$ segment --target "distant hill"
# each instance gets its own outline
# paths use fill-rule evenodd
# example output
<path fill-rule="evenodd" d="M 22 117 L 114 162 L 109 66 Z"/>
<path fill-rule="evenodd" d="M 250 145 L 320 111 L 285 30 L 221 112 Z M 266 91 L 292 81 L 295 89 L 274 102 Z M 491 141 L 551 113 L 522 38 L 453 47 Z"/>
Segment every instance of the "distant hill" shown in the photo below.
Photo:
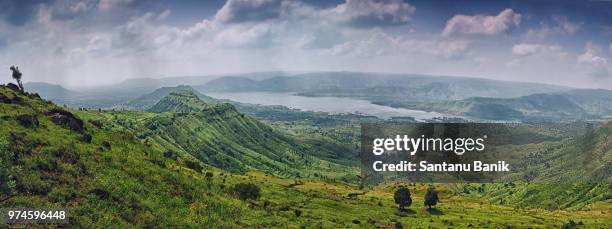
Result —
<path fill-rule="evenodd" d="M 69 90 L 59 85 L 52 84 L 41 82 L 28 82 L 24 84 L 26 91 L 37 93 L 42 96 L 45 97 L 67 97 L 75 95 L 77 92 Z"/>
<path fill-rule="evenodd" d="M 278 92 L 297 92 L 307 96 L 333 96 L 363 98 L 371 100 L 455 100 L 476 97 L 510 98 L 539 93 L 545 93 L 565 91 L 571 89 L 566 87 L 532 83 L 501 81 L 475 78 L 400 74 L 386 74 L 351 72 L 329 72 L 327 73 L 316 73 L 300 74 L 289 77 L 276 77 L 263 80 L 256 80 L 245 77 L 223 77 L 209 82 L 196 88 L 203 91 L 220 92 L 236 92 L 255 91 Z"/>
<path fill-rule="evenodd" d="M 542 94 L 535 94 L 513 98 L 493 98 L 475 97 L 462 100 L 422 103 L 400 102 L 375 102 L 379 104 L 391 106 L 442 112 L 491 120 L 511 120 L 534 121 L 551 121 L 585 119 L 600 119 L 612 116 L 612 91 L 595 89 L 579 89 L 562 92 Z"/>
<path fill-rule="evenodd" d="M 33 93 L 37 93 L 43 98 L 54 101 L 56 103 L 61 104 L 65 104 L 70 102 L 79 97 L 80 97 L 80 93 L 75 91 L 69 90 L 59 85 L 41 82 L 28 82 L 24 84 L 25 90 Z"/>

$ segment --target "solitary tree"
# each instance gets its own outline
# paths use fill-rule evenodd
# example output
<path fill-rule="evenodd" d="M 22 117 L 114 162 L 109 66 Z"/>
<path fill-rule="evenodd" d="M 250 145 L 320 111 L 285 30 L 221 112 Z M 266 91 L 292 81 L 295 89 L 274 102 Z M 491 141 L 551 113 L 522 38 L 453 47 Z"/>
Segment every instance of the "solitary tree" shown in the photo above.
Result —
<path fill-rule="evenodd" d="M 395 203 L 399 205 L 399 209 L 402 211 L 405 210 L 405 207 L 410 206 L 412 202 L 411 196 L 410 192 L 408 188 L 404 186 L 402 186 L 394 192 L 394 199 Z"/>
<path fill-rule="evenodd" d="M 22 74 L 16 66 L 11 66 L 10 69 L 12 72 L 12 77 L 16 80 L 21 91 L 24 91 L 24 88 L 21 79 L 22 78 Z"/>
<path fill-rule="evenodd" d="M 425 205 L 429 208 L 427 209 L 432 209 L 432 206 L 435 206 L 438 202 L 439 200 L 437 191 L 432 187 L 428 188 L 426 195 L 425 193 L 424 201 L 424 205 Z"/>

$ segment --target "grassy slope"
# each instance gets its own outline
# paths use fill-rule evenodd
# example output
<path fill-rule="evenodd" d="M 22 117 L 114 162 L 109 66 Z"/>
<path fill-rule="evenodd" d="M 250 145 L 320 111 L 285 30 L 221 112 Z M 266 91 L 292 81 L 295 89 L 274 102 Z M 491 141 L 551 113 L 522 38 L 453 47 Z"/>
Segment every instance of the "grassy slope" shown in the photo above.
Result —
<path fill-rule="evenodd" d="M 184 166 L 189 157 L 166 158 L 158 150 L 140 142 L 130 133 L 122 131 L 118 128 L 98 128 L 86 122 L 84 132 L 93 135 L 92 143 L 88 143 L 78 140 L 83 134 L 59 126 L 51 122 L 43 113 L 57 106 L 32 98 L 16 95 L 24 101 L 24 105 L 1 103 L 0 133 L 2 156 L 16 154 L 15 159 L 7 160 L 3 157 L 1 169 L 7 164 L 17 185 L 7 200 L 2 195 L 0 207 L 67 207 L 71 213 L 70 224 L 85 227 L 111 227 L 135 225 L 157 227 L 184 226 L 229 228 L 244 227 L 317 227 L 336 228 L 389 226 L 395 222 L 400 222 L 406 227 L 466 227 L 470 224 L 475 227 L 559 227 L 571 219 L 593 228 L 605 228 L 612 224 L 611 201 L 593 203 L 587 211 L 551 211 L 532 209 L 517 209 L 485 203 L 475 198 L 454 195 L 448 185 L 437 185 L 441 199 L 437 215 L 425 211 L 421 203 L 426 185 L 410 186 L 413 196 L 412 214 L 400 217 L 392 200 L 393 185 L 383 185 L 364 195 L 349 199 L 349 194 L 362 192 L 348 185 L 305 179 L 300 179 L 297 186 L 289 187 L 295 180 L 275 178 L 261 173 L 242 175 L 215 172 L 212 179 L 203 178 L 202 174 Z M 228 194 L 228 187 L 239 182 L 252 182 L 262 187 L 262 197 L 256 201 L 239 201 Z M 38 127 L 26 128 L 16 122 L 15 117 L 20 114 L 35 114 L 40 122 Z M 0 93 L 12 101 L 16 94 L 1 86 Z M 20 133 L 24 136 L 16 144 L 9 137 L 11 133 Z M 82 112 L 95 117 L 109 115 L 108 113 Z M 111 145 L 110 149 L 102 145 L 107 140 Z M 295 210 L 299 210 L 303 213 L 296 218 Z M 356 218 L 361 224 L 352 223 Z"/>
<path fill-rule="evenodd" d="M 363 192 L 350 186 L 302 179 L 303 185 L 287 187 L 296 181 L 275 178 L 259 173 L 251 173 L 244 176 L 234 175 L 225 179 L 228 184 L 242 176 L 264 187 L 262 199 L 250 203 L 249 207 L 256 210 L 247 212 L 246 218 L 240 224 L 247 227 L 296 227 L 303 224 L 310 228 L 316 227 L 331 228 L 367 228 L 386 227 L 393 228 L 394 222 L 400 222 L 406 228 L 467 228 L 470 224 L 475 228 L 528 228 L 559 228 L 571 220 L 583 224 L 589 228 L 606 228 L 612 224 L 612 201 L 597 202 L 589 206 L 589 210 L 577 211 L 549 210 L 522 208 L 491 204 L 486 200 L 454 194 L 454 185 L 434 184 L 439 193 L 441 201 L 435 212 L 429 213 L 423 205 L 423 197 L 429 184 L 407 184 L 412 194 L 413 203 L 408 214 L 402 216 L 393 201 L 393 193 L 399 184 L 382 185 L 362 195 L 348 197 L 352 194 Z M 294 215 L 297 208 L 303 213 L 299 218 Z M 352 223 L 356 218 L 361 224 Z"/>
<path fill-rule="evenodd" d="M 135 112 L 109 112 L 105 113 L 91 112 L 79 112 L 87 119 L 102 120 L 106 123 L 117 124 L 117 128 L 134 132 L 139 138 L 144 140 L 160 150 L 190 154 L 206 163 L 228 171 L 239 172 L 244 172 L 251 169 L 263 170 L 281 177 L 309 177 L 313 176 L 334 179 L 341 178 L 346 181 L 351 181 L 357 173 L 354 160 L 344 156 L 356 150 L 330 139 L 326 140 L 300 139 L 290 137 L 250 117 L 239 113 L 231 104 L 212 104 L 201 101 L 196 94 L 189 90 L 171 93 L 149 110 L 161 113 Z"/>
<path fill-rule="evenodd" d="M 186 225 L 216 226 L 233 225 L 224 220 L 225 217 L 234 217 L 240 214 L 239 202 L 227 197 L 218 187 L 208 187 L 205 183 L 202 174 L 184 167 L 181 163 L 189 158 L 173 160 L 166 158 L 158 151 L 146 146 L 129 133 L 100 129 L 89 123 L 84 123 L 85 130 L 81 133 L 55 124 L 43 113 L 59 107 L 34 97 L 27 97 L 4 87 L 0 87 L 0 95 L 13 101 L 0 103 L 0 126 L 1 168 L 10 174 L 6 178 L 15 182 L 16 186 L 2 193 L 0 207 L 41 207 L 58 208 L 65 207 L 69 209 L 71 225 L 85 227 L 109 227 L 135 225 L 160 226 L 164 227 Z M 39 121 L 39 126 L 29 128 L 18 124 L 15 117 L 22 114 L 35 115 Z M 88 134 L 94 137 L 90 143 L 81 141 L 81 136 Z"/>
<path fill-rule="evenodd" d="M 506 147 L 508 151 L 526 152 L 524 163 L 513 165 L 521 172 L 520 176 L 524 177 L 533 182 L 521 183 L 491 184 L 481 191 L 476 191 L 481 185 L 469 185 L 463 192 L 490 200 L 491 202 L 509 204 L 521 207 L 540 207 L 550 209 L 581 209 L 588 208 L 589 203 L 612 199 L 612 186 L 610 174 L 612 166 L 612 129 L 612 121 L 594 130 L 588 132 L 583 136 L 556 142 L 547 142 Z"/>

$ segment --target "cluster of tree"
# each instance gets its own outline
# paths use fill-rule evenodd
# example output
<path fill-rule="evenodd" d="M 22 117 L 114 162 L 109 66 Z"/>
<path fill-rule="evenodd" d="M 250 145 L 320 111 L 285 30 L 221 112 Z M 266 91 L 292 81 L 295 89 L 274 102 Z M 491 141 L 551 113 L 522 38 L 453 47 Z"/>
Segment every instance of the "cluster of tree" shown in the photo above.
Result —
<path fill-rule="evenodd" d="M 396 190 L 394 194 L 394 200 L 396 204 L 398 204 L 400 211 L 404 211 L 406 207 L 408 207 L 412 204 L 412 200 L 411 195 L 409 190 L 406 186 L 402 186 Z M 433 206 L 437 205 L 439 200 L 438 193 L 434 187 L 429 187 L 424 197 L 424 205 L 428 207 L 429 210 L 431 210 Z"/>

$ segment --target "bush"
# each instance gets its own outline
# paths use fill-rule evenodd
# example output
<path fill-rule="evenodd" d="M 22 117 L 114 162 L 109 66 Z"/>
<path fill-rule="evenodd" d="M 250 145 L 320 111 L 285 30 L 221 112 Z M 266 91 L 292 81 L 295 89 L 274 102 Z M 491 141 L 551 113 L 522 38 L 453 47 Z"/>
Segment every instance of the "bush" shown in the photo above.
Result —
<path fill-rule="evenodd" d="M 395 203 L 399 205 L 399 209 L 402 210 L 406 209 L 404 208 L 411 205 L 412 201 L 410 192 L 408 188 L 404 186 L 402 186 L 394 192 L 394 199 Z"/>
<path fill-rule="evenodd" d="M 197 172 L 201 172 L 203 169 L 199 162 L 188 160 L 187 159 L 184 163 L 186 167 L 191 169 Z"/>
<path fill-rule="evenodd" d="M 247 183 L 240 183 L 235 185 L 232 189 L 232 191 L 239 199 L 244 200 L 249 200 L 249 199 L 253 200 L 257 200 L 260 196 L 260 188 L 257 186 L 253 184 Z"/>

